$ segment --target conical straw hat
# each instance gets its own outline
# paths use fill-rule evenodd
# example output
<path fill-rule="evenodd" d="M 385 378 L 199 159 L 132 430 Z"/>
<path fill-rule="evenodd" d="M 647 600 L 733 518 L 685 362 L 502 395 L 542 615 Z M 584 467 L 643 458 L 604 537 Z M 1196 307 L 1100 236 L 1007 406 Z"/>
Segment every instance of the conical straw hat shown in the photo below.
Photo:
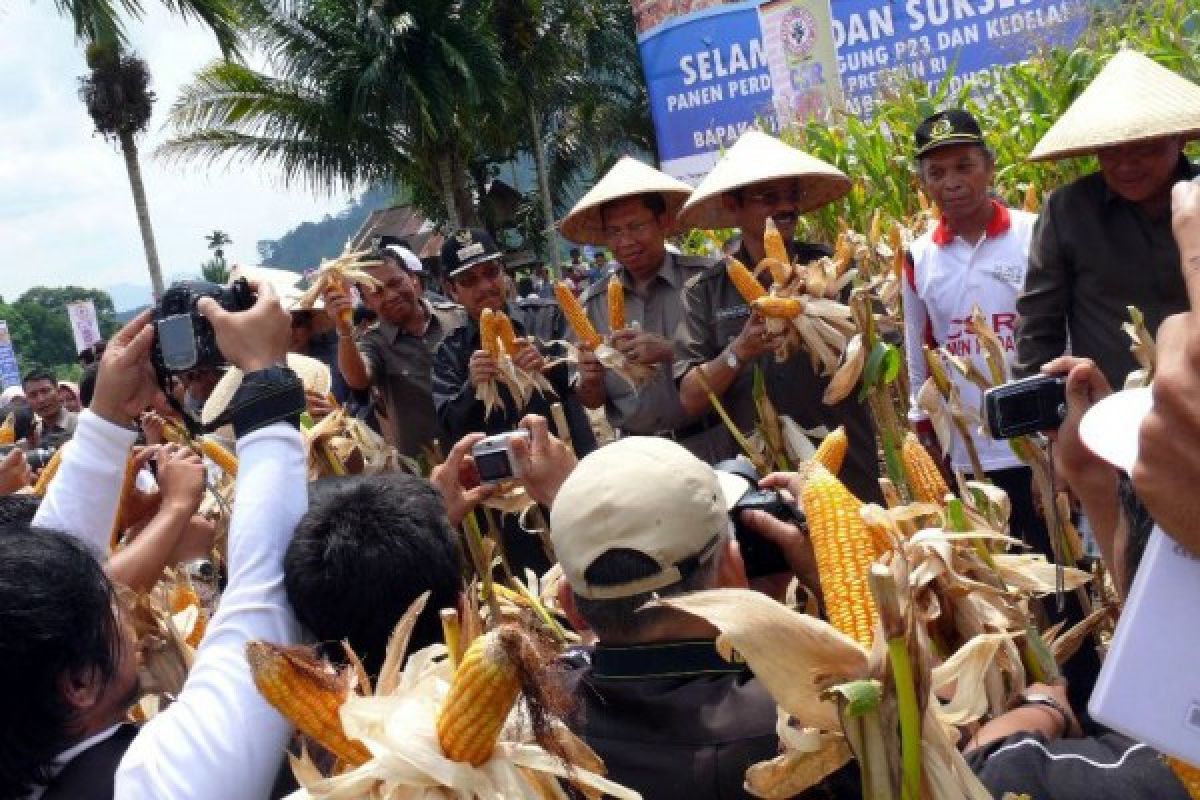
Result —
<path fill-rule="evenodd" d="M 560 231 L 567 240 L 581 244 L 606 245 L 603 229 L 601 210 L 604 205 L 615 200 L 650 193 L 658 193 L 663 197 L 669 214 L 675 215 L 691 193 L 693 187 L 629 156 L 621 158 L 593 188 L 585 194 L 561 222 Z"/>
<path fill-rule="evenodd" d="M 325 396 L 331 391 L 332 377 L 330 368 L 323 362 L 317 359 L 294 353 L 286 353 L 286 363 L 299 377 L 306 391 L 312 391 Z M 201 420 L 203 424 L 208 425 L 218 418 L 225 410 L 243 381 L 243 372 L 236 367 L 229 367 L 213 389 L 201 412 Z"/>
<path fill-rule="evenodd" d="M 759 131 L 748 130 L 742 134 L 732 147 L 698 186 L 680 212 L 679 229 L 698 228 L 708 229 L 736 226 L 735 216 L 725 209 L 722 198 L 726 192 L 771 180 L 786 178 L 798 178 L 802 193 L 797 213 L 802 213 L 819 208 L 846 195 L 851 189 L 851 180 L 836 167 Z"/>
<path fill-rule="evenodd" d="M 1117 53 L 1040 140 L 1028 157 L 1030 161 L 1049 160 L 1092 154 L 1105 147 L 1176 135 L 1192 138 L 1200 135 L 1200 87 L 1136 51 L 1127 49 Z"/>

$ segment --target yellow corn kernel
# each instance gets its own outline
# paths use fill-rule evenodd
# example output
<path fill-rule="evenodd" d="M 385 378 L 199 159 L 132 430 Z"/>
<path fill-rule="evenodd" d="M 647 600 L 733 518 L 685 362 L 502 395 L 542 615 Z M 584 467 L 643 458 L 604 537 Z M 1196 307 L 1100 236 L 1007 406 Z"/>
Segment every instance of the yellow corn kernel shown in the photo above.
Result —
<path fill-rule="evenodd" d="M 60 465 L 63 449 L 60 447 L 53 455 L 50 460 L 42 470 L 33 488 L 33 493 L 39 497 L 44 497 L 50 483 L 53 479 Z"/>
<path fill-rule="evenodd" d="M 359 766 L 370 760 L 371 754 L 361 742 L 349 739 L 342 728 L 339 711 L 350 691 L 347 675 L 337 673 L 316 659 L 309 649 L 297 647 L 286 647 L 253 640 L 246 645 L 246 655 L 258 690 L 266 700 L 296 726 L 300 732 L 312 738 L 349 766 Z"/>
<path fill-rule="evenodd" d="M 609 329 L 613 332 L 624 329 L 626 325 L 625 300 L 624 287 L 617 276 L 613 275 L 608 283 L 607 300 L 609 316 Z"/>
<path fill-rule="evenodd" d="M 120 536 L 127 526 L 127 521 L 123 519 L 130 503 L 132 493 L 135 489 L 135 481 L 138 469 L 135 459 L 130 455 L 127 459 L 120 496 L 110 532 L 110 550 L 115 549 L 120 540 Z"/>
<path fill-rule="evenodd" d="M 765 295 L 752 302 L 752 308 L 765 317 L 769 318 L 790 320 L 795 318 L 801 314 L 804 308 L 802 301 L 796 298 Z"/>
<path fill-rule="evenodd" d="M 766 295 L 766 290 L 745 265 L 732 256 L 727 259 L 726 270 L 728 277 L 743 299 L 749 304 Z"/>
<path fill-rule="evenodd" d="M 238 461 L 237 457 L 216 441 L 209 438 L 203 438 L 198 441 L 200 452 L 231 476 L 236 476 L 238 471 Z"/>
<path fill-rule="evenodd" d="M 447 758 L 479 766 L 490 758 L 503 727 L 520 691 L 517 667 L 510 655 L 506 639 L 520 634 L 512 628 L 499 628 L 477 637 L 468 648 L 455 672 L 452 684 L 437 720 L 437 730 L 439 742 Z"/>
<path fill-rule="evenodd" d="M 861 516 L 862 503 L 835 477 L 820 464 L 812 463 L 802 491 L 802 503 L 806 515 L 828 618 L 835 628 L 869 648 L 873 639 L 877 614 L 873 597 L 869 589 L 867 575 L 870 565 L 882 554 Z"/>
<path fill-rule="evenodd" d="M 834 430 L 826 435 L 814 453 L 813 460 L 825 467 L 829 472 L 835 475 L 840 471 L 848 449 L 848 438 L 844 426 L 839 426 Z"/>
<path fill-rule="evenodd" d="M 783 264 L 790 264 L 790 257 L 782 235 L 772 218 L 768 217 L 766 221 L 763 244 L 766 258 L 774 259 Z"/>
<path fill-rule="evenodd" d="M 496 312 L 494 316 L 495 332 L 500 344 L 499 349 L 509 356 L 515 356 L 519 348 L 515 331 L 511 319 L 503 312 Z"/>
<path fill-rule="evenodd" d="M 1174 757 L 1166 757 L 1166 763 L 1186 790 L 1189 796 L 1194 800 L 1200 800 L 1200 769 Z"/>
<path fill-rule="evenodd" d="M 904 467 L 914 499 L 919 502 L 943 504 L 949 490 L 935 461 L 913 433 L 909 432 L 905 437 L 901 452 Z"/>
<path fill-rule="evenodd" d="M 3 424 L 0 424 L 0 445 L 12 445 L 15 441 L 15 415 L 11 413 L 5 417 Z"/>
<path fill-rule="evenodd" d="M 495 314 L 491 308 L 484 308 L 479 319 L 480 331 L 480 348 L 493 358 L 497 358 L 501 355 L 497 337 Z"/>
<path fill-rule="evenodd" d="M 1025 192 L 1023 203 L 1023 210 L 1033 213 L 1037 211 L 1040 205 L 1040 200 L 1038 188 L 1035 183 L 1029 183 Z"/>
<path fill-rule="evenodd" d="M 585 349 L 592 350 L 599 346 L 602 341 L 578 300 L 565 282 L 561 281 L 555 283 L 554 291 L 557 301 L 568 323 L 577 336 L 581 346 Z"/>

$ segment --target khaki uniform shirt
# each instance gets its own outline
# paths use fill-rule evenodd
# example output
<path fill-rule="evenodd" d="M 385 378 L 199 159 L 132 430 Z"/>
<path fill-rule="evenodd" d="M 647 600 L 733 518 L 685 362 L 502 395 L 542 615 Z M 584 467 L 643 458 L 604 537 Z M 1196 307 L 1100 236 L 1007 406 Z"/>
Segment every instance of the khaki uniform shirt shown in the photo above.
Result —
<path fill-rule="evenodd" d="M 680 403 L 678 388 L 670 364 L 661 365 L 657 377 L 637 390 L 616 373 L 608 371 L 605 378 L 606 413 L 612 426 L 629 435 L 670 435 L 699 457 L 706 460 L 716 457 L 726 448 L 723 433 L 719 419 L 712 412 L 698 419 L 687 414 Z M 674 255 L 668 252 L 663 263 L 643 294 L 636 291 L 632 275 L 618 267 L 590 286 L 581 297 L 581 302 L 597 330 L 603 335 L 609 333 L 608 295 L 609 275 L 618 276 L 625 290 L 626 321 L 632 327 L 635 322 L 641 330 L 673 340 L 683 319 L 682 291 L 686 282 L 715 264 L 712 258 Z"/>
<path fill-rule="evenodd" d="M 1189 304 L 1169 210 L 1157 219 L 1150 219 L 1141 208 L 1110 191 L 1101 174 L 1096 172 L 1051 193 L 1034 229 L 1024 290 L 1017 300 L 1017 376 L 1037 374 L 1041 366 L 1070 349 L 1073 354 L 1094 359 L 1113 387 L 1120 388 L 1129 372 L 1137 368 L 1122 324 L 1130 321 L 1127 306 L 1139 307 L 1153 336 L 1165 317 L 1188 310 Z M 1198 174 L 1197 168 L 1181 158 L 1175 180 L 1190 180 Z"/>
<path fill-rule="evenodd" d="M 826 406 L 821 400 L 830 378 L 816 374 L 806 352 L 798 352 L 781 365 L 770 352 L 743 367 L 720 400 L 740 430 L 747 432 L 754 430 L 757 414 L 753 399 L 753 375 L 755 366 L 763 371 L 768 395 L 779 413 L 788 416 L 806 429 L 824 425 L 831 431 L 839 425 L 845 425 L 849 441 L 849 450 L 840 477 L 863 502 L 880 502 L 877 449 L 872 425 L 867 411 L 854 394 L 834 406 Z M 714 359 L 739 335 L 750 315 L 750 309 L 726 275 L 724 264 L 719 263 L 686 283 L 683 299 L 684 318 L 675 341 L 675 376 L 679 380 L 691 369 Z M 792 257 L 806 262 L 831 253 L 819 245 L 797 244 Z M 739 454 L 731 436 L 728 450 L 722 457 L 729 458 Z M 737 256 L 748 264 L 749 258 L 744 251 Z"/>
<path fill-rule="evenodd" d="M 431 378 L 434 353 L 447 335 L 467 322 L 467 315 L 460 306 L 450 303 L 433 303 L 421 300 L 429 315 L 429 325 L 423 335 L 415 336 L 383 321 L 363 335 L 358 343 L 358 348 L 368 366 L 372 383 L 381 393 L 397 450 L 406 456 L 415 457 L 421 453 L 421 448 L 441 436 L 433 402 Z"/>

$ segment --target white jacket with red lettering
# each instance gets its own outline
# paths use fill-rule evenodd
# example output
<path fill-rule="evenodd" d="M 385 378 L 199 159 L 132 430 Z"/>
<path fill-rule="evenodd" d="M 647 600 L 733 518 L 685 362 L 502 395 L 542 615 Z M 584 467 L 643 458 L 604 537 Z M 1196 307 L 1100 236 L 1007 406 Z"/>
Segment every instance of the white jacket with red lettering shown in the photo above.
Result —
<path fill-rule="evenodd" d="M 928 373 L 921 345 L 944 347 L 952 354 L 973 360 L 985 376 L 989 374 L 977 337 L 966 329 L 974 305 L 978 305 L 1005 348 L 1011 366 L 1015 350 L 1016 298 L 1024 286 L 1030 243 L 1036 215 L 1007 208 L 993 200 L 994 214 L 981 240 L 974 246 L 952 232 L 945 220 L 911 244 L 905 271 L 904 302 L 906 352 L 912 394 L 910 420 L 922 424 L 928 416 L 917 407 L 916 396 Z M 985 471 L 1022 466 L 1005 441 L 994 441 L 984 431 L 973 430 L 975 444 Z M 978 411 L 982 422 L 981 390 L 952 369 L 965 409 Z M 964 444 L 956 437 L 950 455 L 954 468 L 970 471 L 971 464 Z"/>

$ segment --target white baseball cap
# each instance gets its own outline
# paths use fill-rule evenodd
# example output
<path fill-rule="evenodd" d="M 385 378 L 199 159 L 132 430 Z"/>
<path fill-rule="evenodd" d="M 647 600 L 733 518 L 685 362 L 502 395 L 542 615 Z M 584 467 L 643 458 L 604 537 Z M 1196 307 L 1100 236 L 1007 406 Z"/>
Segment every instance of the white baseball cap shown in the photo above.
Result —
<path fill-rule="evenodd" d="M 389 244 L 381 249 L 381 252 L 391 254 L 398 258 L 409 272 L 416 273 L 423 273 L 424 269 L 421 261 L 412 251 L 407 248 L 397 244 Z"/>

